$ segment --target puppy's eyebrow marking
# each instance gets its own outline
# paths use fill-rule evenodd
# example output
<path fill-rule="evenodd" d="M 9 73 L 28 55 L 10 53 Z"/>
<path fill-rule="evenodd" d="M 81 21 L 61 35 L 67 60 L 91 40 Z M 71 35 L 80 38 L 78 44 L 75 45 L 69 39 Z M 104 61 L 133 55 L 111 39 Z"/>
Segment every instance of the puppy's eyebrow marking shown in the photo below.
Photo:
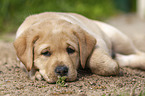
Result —
<path fill-rule="evenodd" d="M 46 48 L 50 48 L 51 47 L 47 44 L 42 44 L 38 50 L 38 51 L 40 54 L 42 50 Z"/>
<path fill-rule="evenodd" d="M 66 41 L 68 45 L 70 45 L 75 48 L 76 51 L 78 51 L 78 47 L 77 47 L 76 43 L 72 42 L 68 40 L 69 41 Z"/>

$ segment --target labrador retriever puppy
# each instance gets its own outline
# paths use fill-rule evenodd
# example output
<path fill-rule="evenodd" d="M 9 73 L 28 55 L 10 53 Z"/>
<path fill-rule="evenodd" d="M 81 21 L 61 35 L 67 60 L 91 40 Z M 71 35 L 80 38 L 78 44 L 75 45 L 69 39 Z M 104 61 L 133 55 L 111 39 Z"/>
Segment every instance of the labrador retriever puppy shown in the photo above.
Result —
<path fill-rule="evenodd" d="M 119 67 L 125 67 L 127 66 L 133 68 L 139 68 L 145 70 L 145 53 L 141 52 L 135 47 L 130 39 L 125 35 L 115 28 L 107 24 L 103 23 L 99 21 L 95 21 L 74 13 L 66 13 L 48 12 L 30 16 L 26 18 L 26 19 L 19 28 L 17 32 L 15 42 L 14 40 L 14 45 L 16 52 L 17 56 L 21 62 L 20 66 L 24 68 L 32 80 L 38 79 L 39 80 L 45 79 L 48 83 L 55 83 L 59 76 L 66 76 L 68 81 L 72 81 L 76 80 L 77 76 L 77 70 L 80 65 L 84 68 L 86 67 L 91 69 L 92 73 L 105 76 L 113 75 L 117 75 L 119 72 Z"/>

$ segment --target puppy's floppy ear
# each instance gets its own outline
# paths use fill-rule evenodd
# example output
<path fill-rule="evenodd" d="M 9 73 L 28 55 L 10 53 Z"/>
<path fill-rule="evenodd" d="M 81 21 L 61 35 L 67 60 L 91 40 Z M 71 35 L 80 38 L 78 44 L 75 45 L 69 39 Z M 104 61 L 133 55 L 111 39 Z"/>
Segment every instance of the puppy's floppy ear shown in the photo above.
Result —
<path fill-rule="evenodd" d="M 33 48 L 34 44 L 39 37 L 38 33 L 30 32 L 24 32 L 24 34 L 23 34 L 14 41 L 14 45 L 16 52 L 17 55 L 21 62 L 24 64 L 28 71 L 30 71 L 32 67 L 33 63 L 34 56 L 32 55 L 34 55 L 33 50 L 34 52 Z"/>
<path fill-rule="evenodd" d="M 96 39 L 92 36 L 86 32 L 86 31 L 79 27 L 80 28 L 76 27 L 78 28 L 75 28 L 75 32 L 74 33 L 78 39 L 79 43 L 80 55 L 80 59 L 82 68 L 85 68 L 85 65 L 87 60 L 89 56 L 93 50 L 93 48 L 94 48 L 96 43 Z"/>

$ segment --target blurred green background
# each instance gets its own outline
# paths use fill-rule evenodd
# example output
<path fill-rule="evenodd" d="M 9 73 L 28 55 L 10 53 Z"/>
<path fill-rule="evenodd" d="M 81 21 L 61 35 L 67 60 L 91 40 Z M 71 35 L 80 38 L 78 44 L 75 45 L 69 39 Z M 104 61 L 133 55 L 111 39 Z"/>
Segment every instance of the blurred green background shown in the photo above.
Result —
<path fill-rule="evenodd" d="M 48 11 L 59 12 L 73 12 L 81 14 L 87 17 L 92 19 L 103 20 L 115 15 L 120 14 L 121 10 L 125 12 L 135 11 L 135 0 L 0 0 L 0 35 L 2 36 L 3 34 L 10 33 L 15 33 L 18 27 L 27 16 L 34 14 Z"/>

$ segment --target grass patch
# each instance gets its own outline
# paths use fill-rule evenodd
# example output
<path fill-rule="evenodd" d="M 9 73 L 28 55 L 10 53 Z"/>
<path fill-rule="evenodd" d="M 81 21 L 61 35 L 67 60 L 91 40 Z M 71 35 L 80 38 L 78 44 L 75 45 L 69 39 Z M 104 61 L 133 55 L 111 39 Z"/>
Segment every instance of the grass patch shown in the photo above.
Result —
<path fill-rule="evenodd" d="M 68 78 L 64 76 L 62 77 L 58 76 L 58 81 L 57 79 L 56 84 L 62 87 L 67 87 L 68 86 L 65 81 L 65 80 Z"/>

